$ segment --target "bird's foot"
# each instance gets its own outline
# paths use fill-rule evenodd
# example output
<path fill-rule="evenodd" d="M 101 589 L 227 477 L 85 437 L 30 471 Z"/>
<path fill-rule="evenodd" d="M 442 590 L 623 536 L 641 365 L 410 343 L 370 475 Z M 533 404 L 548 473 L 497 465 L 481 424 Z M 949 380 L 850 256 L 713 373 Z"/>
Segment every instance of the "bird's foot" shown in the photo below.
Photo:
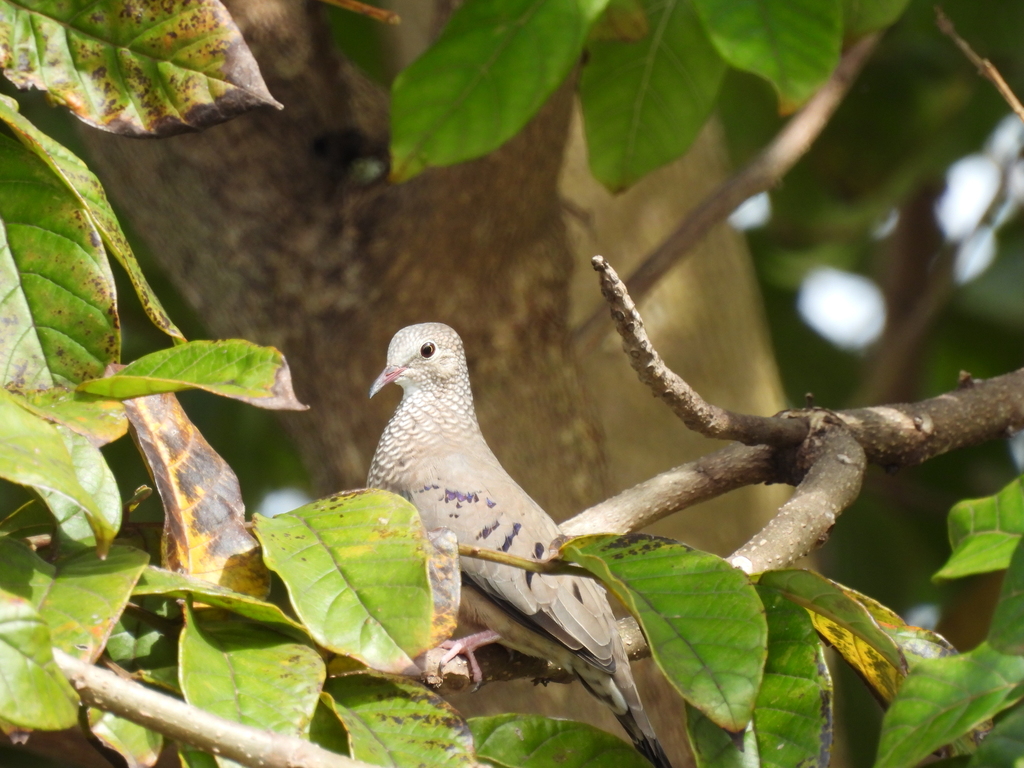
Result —
<path fill-rule="evenodd" d="M 486 630 L 463 637 L 457 640 L 447 640 L 438 646 L 449 651 L 440 659 L 439 668 L 443 666 L 460 654 L 466 658 L 470 668 L 471 680 L 474 684 L 473 691 L 477 690 L 483 683 L 483 675 L 475 656 L 475 650 L 500 640 L 500 635 L 492 630 Z"/>

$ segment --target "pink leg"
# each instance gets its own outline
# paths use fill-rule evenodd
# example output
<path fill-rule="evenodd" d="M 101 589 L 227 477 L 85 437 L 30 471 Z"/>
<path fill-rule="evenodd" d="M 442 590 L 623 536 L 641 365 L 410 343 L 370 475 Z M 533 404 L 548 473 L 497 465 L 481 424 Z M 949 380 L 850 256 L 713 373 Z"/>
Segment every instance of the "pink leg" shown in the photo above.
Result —
<path fill-rule="evenodd" d="M 440 660 L 440 667 L 444 665 L 460 654 L 465 656 L 469 664 L 471 673 L 471 678 L 477 688 L 482 682 L 482 672 L 475 657 L 475 651 L 481 647 L 488 645 L 500 640 L 500 634 L 490 630 L 486 630 L 455 640 L 447 640 L 438 647 L 449 650 Z"/>

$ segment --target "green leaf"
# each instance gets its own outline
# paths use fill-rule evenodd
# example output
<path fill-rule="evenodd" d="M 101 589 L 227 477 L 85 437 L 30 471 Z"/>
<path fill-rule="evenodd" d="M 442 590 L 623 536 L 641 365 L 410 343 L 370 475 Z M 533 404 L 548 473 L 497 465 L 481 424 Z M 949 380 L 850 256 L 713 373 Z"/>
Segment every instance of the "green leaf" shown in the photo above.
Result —
<path fill-rule="evenodd" d="M 476 717 L 467 721 L 472 734 L 478 757 L 491 763 L 509 768 L 542 768 L 556 765 L 560 768 L 650 768 L 650 763 L 630 745 L 618 738 L 589 724 L 565 720 L 558 720 L 538 715 L 503 714 L 490 717 Z"/>
<path fill-rule="evenodd" d="M 187 768 L 217 768 L 220 764 L 214 756 L 197 750 L 186 745 L 179 745 L 179 757 L 183 766 Z"/>
<path fill-rule="evenodd" d="M 881 628 L 865 606 L 844 592 L 843 588 L 817 573 L 799 568 L 766 572 L 760 576 L 758 584 L 775 590 L 812 613 L 823 617 L 865 642 L 895 668 L 905 672 L 907 668 L 906 662 L 894 640 Z"/>
<path fill-rule="evenodd" d="M 988 641 L 993 649 L 1002 653 L 1017 655 L 1024 655 L 1024 548 L 1019 543 L 1014 552 L 1002 585 L 1000 597 L 990 625 Z"/>
<path fill-rule="evenodd" d="M 984 643 L 968 653 L 939 659 L 923 660 L 916 664 L 893 701 L 883 720 L 876 768 L 903 768 L 915 765 L 936 749 L 962 736 L 1024 696 L 1024 658 L 1000 654 Z"/>
<path fill-rule="evenodd" d="M 73 386 L 83 379 L 101 376 L 106 365 L 118 359 L 120 344 L 113 277 L 98 233 L 84 214 L 78 200 L 36 155 L 0 134 L 0 285 L 5 286 L 0 297 L 0 384 L 26 389 L 40 389 L 58 385 Z"/>
<path fill-rule="evenodd" d="M 325 664 L 315 649 L 258 624 L 236 620 L 224 621 L 207 618 L 202 610 L 188 611 L 185 629 L 181 632 L 179 651 L 181 689 L 188 703 L 230 720 L 294 736 L 304 735 L 313 715 L 326 674 Z"/>
<path fill-rule="evenodd" d="M 645 0 L 645 6 L 651 32 L 638 42 L 596 42 L 589 45 L 589 59 L 582 71 L 580 95 L 583 108 L 590 167 L 595 177 L 614 193 L 630 186 L 649 172 L 681 156 L 688 149 L 711 112 L 726 67 L 705 34 L 689 0 Z"/>
<path fill-rule="evenodd" d="M 112 714 L 91 707 L 88 711 L 88 720 L 91 732 L 107 747 L 123 755 L 128 765 L 153 766 L 159 757 L 163 746 L 163 737 L 159 734 L 135 723 Z"/>
<path fill-rule="evenodd" d="M 400 497 L 385 491 L 366 490 L 328 497 L 273 518 L 254 515 L 254 531 L 262 544 L 265 561 L 285 582 L 295 611 L 319 645 L 383 671 L 401 672 L 411 668 L 411 659 L 431 647 L 434 603 L 428 575 L 429 543 L 415 507 Z"/>
<path fill-rule="evenodd" d="M 80 550 L 51 564 L 34 554 L 23 542 L 4 537 L 0 541 L 0 588 L 28 599 L 50 627 L 53 645 L 82 660 L 94 662 L 100 655 L 131 594 L 132 588 L 148 561 L 148 554 L 130 547 L 114 545 L 105 560 L 100 560 L 92 549 Z"/>
<path fill-rule="evenodd" d="M 696 708 L 686 703 L 686 727 L 696 764 L 700 768 L 760 768 L 760 763 L 757 740 L 752 723 L 743 731 L 741 739 L 715 724 Z M 742 748 L 736 746 L 739 739 Z"/>
<path fill-rule="evenodd" d="M 123 404 L 117 400 L 107 399 L 62 388 L 54 388 L 24 392 L 12 391 L 19 405 L 34 414 L 52 423 L 64 426 L 88 439 L 93 446 L 100 447 L 122 437 L 127 432 L 128 424 Z"/>
<path fill-rule="evenodd" d="M 614 40 L 628 42 L 640 41 L 650 33 L 650 26 L 646 11 L 642 0 L 608 0 L 604 10 L 591 27 L 588 36 L 589 42 Z"/>
<path fill-rule="evenodd" d="M 969 768 L 1017 768 L 1024 753 L 1024 707 L 1017 706 L 1003 716 L 981 743 L 968 764 Z"/>
<path fill-rule="evenodd" d="M 438 40 L 395 79 L 392 88 L 392 179 L 405 181 L 431 166 L 445 166 L 479 157 L 495 149 L 519 132 L 567 76 L 580 55 L 589 25 L 603 9 L 608 0 L 468 0 L 455 11 Z"/>
<path fill-rule="evenodd" d="M 231 16 L 219 1 L 188 2 L 184 0 L 134 5 L 126 0 L 119 0 L 83 5 L 6 0 L 0 3 L 0 63 L 9 79 L 21 88 L 33 87 L 47 91 L 50 98 L 66 106 L 87 124 L 130 136 L 167 136 L 212 125 L 263 104 L 279 106 L 267 90 L 255 62 Z"/>
<path fill-rule="evenodd" d="M 832 683 L 822 647 L 808 613 L 775 590 L 759 585 L 758 590 L 766 609 L 768 628 L 768 653 L 763 681 L 757 696 L 753 719 L 762 768 L 790 768 L 795 765 L 804 768 L 828 768 L 833 734 Z"/>
<path fill-rule="evenodd" d="M 24 538 L 36 535 L 52 535 L 55 526 L 52 515 L 38 498 L 27 502 L 3 519 L 0 523 L 0 534 L 7 535 L 13 538 Z"/>
<path fill-rule="evenodd" d="M 1024 528 L 1024 476 L 1010 483 L 997 494 L 986 498 L 960 501 L 951 509 L 948 519 L 948 528 L 952 554 L 946 564 L 934 576 L 934 580 L 945 580 L 1007 568 Z"/>
<path fill-rule="evenodd" d="M 603 534 L 572 539 L 561 548 L 562 558 L 580 564 L 599 577 L 640 622 L 658 665 L 681 694 L 716 723 L 732 731 L 740 731 L 751 718 L 766 655 L 767 626 L 762 604 L 746 575 L 714 555 L 697 551 L 675 541 L 638 534 L 620 536 Z"/>
<path fill-rule="evenodd" d="M 843 0 L 844 34 L 847 39 L 855 39 L 874 31 L 886 28 L 895 22 L 903 13 L 910 0 Z"/>
<path fill-rule="evenodd" d="M 152 353 L 136 360 L 114 375 L 85 382 L 79 386 L 79 391 L 121 399 L 198 388 L 220 395 L 240 400 L 256 406 L 271 409 L 304 410 L 308 407 L 298 402 L 293 392 L 289 368 L 282 354 L 273 347 L 262 347 L 243 340 L 188 342 Z"/>
<path fill-rule="evenodd" d="M 699 768 L 791 768 L 795 766 L 810 768 L 828 766 L 833 733 L 832 702 L 832 685 L 823 649 L 807 612 L 773 589 L 757 586 L 766 609 L 768 628 L 768 653 L 763 681 L 757 696 L 752 723 L 743 734 L 742 741 L 713 723 L 692 707 L 687 708 L 687 726 Z"/>
<path fill-rule="evenodd" d="M 181 612 L 175 601 L 154 597 L 136 597 L 133 602 L 138 603 L 138 608 L 128 607 L 119 619 L 106 644 L 106 652 L 115 663 L 141 680 L 180 694 L 177 659 Z"/>
<path fill-rule="evenodd" d="M 145 278 L 107 198 L 101 183 L 82 160 L 38 129 L 18 113 L 18 104 L 12 99 L 0 94 L 0 118 L 11 128 L 22 143 L 44 161 L 75 195 L 110 251 L 126 271 L 148 317 L 161 330 L 176 339 L 185 339 L 173 323 Z"/>
<path fill-rule="evenodd" d="M 100 507 L 78 480 L 74 463 L 57 428 L 21 408 L 10 393 L 0 388 L 0 476 L 13 482 L 66 497 L 83 509 L 88 517 L 100 547 L 106 548 L 117 531 L 110 528 Z"/>
<path fill-rule="evenodd" d="M 28 600 L 0 589 L 0 669 L 4 670 L 0 682 L 0 718 L 9 723 L 22 728 L 46 730 L 59 730 L 73 726 L 78 720 L 78 697 L 53 659 L 49 629 Z"/>
<path fill-rule="evenodd" d="M 419 684 L 403 678 L 363 673 L 328 679 L 324 687 L 323 700 L 332 709 L 348 731 L 352 758 L 377 765 L 410 768 L 425 765 L 472 766 L 476 764 L 470 730 L 457 712 L 445 701 Z"/>
<path fill-rule="evenodd" d="M 842 37 L 842 8 L 840 0 L 693 0 L 698 12 L 711 39 L 721 56 L 732 66 L 759 75 L 772 83 L 779 95 L 780 105 L 785 112 L 791 111 L 807 100 L 828 78 L 838 63 Z"/>
<path fill-rule="evenodd" d="M 111 539 L 121 527 L 122 505 L 117 482 L 99 449 L 91 444 L 88 439 L 66 428 L 57 426 L 58 430 L 71 457 L 79 483 L 95 502 L 102 515 L 101 527 L 105 541 Z M 51 491 L 40 489 L 39 493 L 53 513 L 57 521 L 59 542 L 62 552 L 76 546 L 96 547 L 97 542 L 88 511 L 79 504 Z"/>
<path fill-rule="evenodd" d="M 309 740 L 330 751 L 341 755 L 350 756 L 350 747 L 348 734 L 334 710 L 332 701 L 329 696 L 322 695 L 311 721 L 309 731 Z"/>
<path fill-rule="evenodd" d="M 155 595 L 179 598 L 194 597 L 200 602 L 213 607 L 221 608 L 268 625 L 277 631 L 302 640 L 309 636 L 306 629 L 283 612 L 278 606 L 250 595 L 234 591 L 198 578 L 150 566 L 142 574 L 133 592 L 136 596 Z"/>

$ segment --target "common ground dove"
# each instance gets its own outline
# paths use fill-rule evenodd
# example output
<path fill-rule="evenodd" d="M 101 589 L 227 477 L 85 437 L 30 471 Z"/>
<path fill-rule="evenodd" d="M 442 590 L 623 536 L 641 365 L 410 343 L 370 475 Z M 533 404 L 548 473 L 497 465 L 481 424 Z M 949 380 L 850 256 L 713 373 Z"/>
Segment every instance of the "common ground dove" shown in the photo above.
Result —
<path fill-rule="evenodd" d="M 455 533 L 460 543 L 503 551 L 523 558 L 544 559 L 550 543 L 561 534 L 557 525 L 503 469 L 484 439 L 477 423 L 462 340 L 452 328 L 435 322 L 403 328 L 391 339 L 386 366 L 369 391 L 371 397 L 392 381 L 403 387 L 403 398 L 380 439 L 368 476 L 367 486 L 389 490 L 408 498 L 418 509 L 427 529 L 447 528 Z M 585 687 L 612 710 L 637 747 L 658 768 L 671 768 L 644 710 L 629 668 L 627 655 L 604 589 L 592 579 L 563 575 L 536 574 L 509 566 L 463 556 L 462 617 L 490 630 L 449 646 L 455 651 L 468 651 L 500 636 L 500 643 L 526 654 L 548 659 L 573 672 Z"/>

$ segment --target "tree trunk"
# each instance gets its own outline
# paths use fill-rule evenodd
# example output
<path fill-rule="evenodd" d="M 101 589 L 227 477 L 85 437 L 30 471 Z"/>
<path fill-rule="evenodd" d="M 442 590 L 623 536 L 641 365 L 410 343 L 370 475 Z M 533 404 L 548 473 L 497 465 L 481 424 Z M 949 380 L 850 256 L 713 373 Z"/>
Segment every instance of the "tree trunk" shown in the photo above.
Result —
<path fill-rule="evenodd" d="M 387 158 L 387 96 L 335 53 L 319 5 L 291 0 L 239 0 L 229 5 L 284 111 L 260 110 L 204 132 L 157 141 L 132 141 L 83 128 L 95 165 L 108 189 L 215 337 L 242 337 L 281 348 L 291 364 L 297 392 L 312 410 L 282 417 L 321 493 L 362 486 L 377 439 L 398 397 L 397 390 L 368 401 L 365 392 L 383 365 L 390 335 L 408 323 L 433 320 L 451 323 L 465 340 L 482 429 L 507 470 L 556 518 L 564 517 L 622 488 L 713 448 L 711 442 L 690 434 L 641 388 L 612 338 L 581 363 L 572 350 L 571 324 L 601 300 L 588 258 L 602 252 L 625 274 L 726 171 L 720 135 L 712 126 L 688 156 L 616 198 L 603 191 L 586 172 L 580 131 L 570 132 L 574 84 L 561 88 L 522 133 L 488 158 L 433 171 L 397 187 L 372 174 Z M 740 410 L 771 414 L 782 404 L 748 253 L 741 238 L 721 227 L 644 304 L 652 335 L 666 359 L 713 401 Z M 659 526 L 660 531 L 723 555 L 757 529 L 780 500 L 777 490 L 751 489 Z M 532 710 L 598 722 L 614 731 L 613 719 L 574 687 L 496 686 L 457 702 L 466 711 Z M 658 731 L 678 766 L 686 753 L 679 699 L 648 665 L 637 670 Z M 590 228 L 567 210 L 583 210 Z"/>

